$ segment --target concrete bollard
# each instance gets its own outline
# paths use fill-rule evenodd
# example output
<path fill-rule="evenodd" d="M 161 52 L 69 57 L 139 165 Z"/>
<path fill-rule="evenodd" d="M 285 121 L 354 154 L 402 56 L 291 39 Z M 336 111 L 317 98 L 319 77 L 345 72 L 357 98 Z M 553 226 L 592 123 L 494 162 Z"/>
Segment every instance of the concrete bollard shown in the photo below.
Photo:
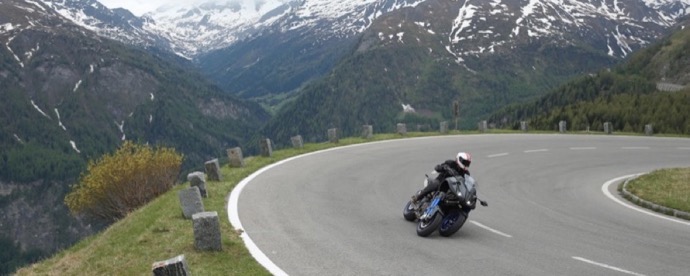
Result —
<path fill-rule="evenodd" d="M 198 187 L 194 186 L 186 189 L 180 190 L 178 193 L 184 219 L 191 219 L 193 215 L 200 212 L 204 212 L 204 207 L 202 199 Z"/>
<path fill-rule="evenodd" d="M 330 128 L 332 129 L 328 129 L 327 133 L 329 141 L 329 142 L 334 143 L 338 143 L 339 141 L 337 130 L 336 128 Z"/>
<path fill-rule="evenodd" d="M 218 159 L 214 159 L 209 161 L 205 162 L 205 172 L 208 179 L 208 180 L 213 181 L 221 181 L 222 177 L 220 172 L 220 168 Z"/>
<path fill-rule="evenodd" d="M 445 134 L 447 134 L 449 132 L 448 123 L 447 121 L 442 121 L 444 122 L 440 122 L 440 133 Z"/>
<path fill-rule="evenodd" d="M 271 140 L 269 139 L 262 139 L 261 138 L 260 143 L 261 156 L 266 157 L 272 157 L 272 147 Z"/>
<path fill-rule="evenodd" d="M 524 132 L 527 132 L 528 130 L 528 123 L 525 121 L 521 121 L 520 124 L 520 130 Z"/>
<path fill-rule="evenodd" d="M 230 167 L 237 167 L 237 168 L 246 166 L 245 165 L 245 160 L 244 162 L 242 151 L 240 147 L 236 147 L 227 150 L 227 154 L 229 159 L 229 163 Z"/>
<path fill-rule="evenodd" d="M 613 131 L 613 127 L 611 123 L 609 122 L 605 122 L 603 125 L 605 135 L 606 134 L 612 134 Z"/>
<path fill-rule="evenodd" d="M 191 273 L 188 266 L 184 255 L 179 255 L 179 256 L 163 261 L 153 263 L 152 268 L 152 272 L 154 276 L 187 276 L 191 275 Z"/>
<path fill-rule="evenodd" d="M 563 120 L 559 122 L 558 127 L 560 133 L 565 133 L 567 130 L 567 122 Z"/>
<path fill-rule="evenodd" d="M 652 124 L 648 124 L 646 125 L 645 126 L 645 130 L 644 128 L 645 135 L 650 136 L 652 136 L 654 133 L 653 129 L 653 125 Z"/>
<path fill-rule="evenodd" d="M 362 136 L 360 136 L 364 139 L 369 139 L 373 138 L 373 126 L 371 125 L 363 125 L 362 128 Z"/>
<path fill-rule="evenodd" d="M 482 133 L 487 132 L 488 128 L 488 125 L 486 120 L 485 120 L 478 122 L 478 131 Z"/>
<path fill-rule="evenodd" d="M 407 133 L 407 128 L 406 124 L 400 123 L 398 123 L 397 126 L 397 133 L 401 135 L 406 135 Z"/>
<path fill-rule="evenodd" d="M 214 212 L 203 212 L 195 214 L 192 218 L 193 222 L 194 238 L 195 239 L 194 244 L 196 249 L 204 251 L 222 251 L 222 244 L 219 219 L 217 212 L 213 211 Z"/>
<path fill-rule="evenodd" d="M 291 141 L 294 148 L 303 148 L 304 144 L 303 139 L 301 135 L 298 135 L 291 137 Z"/>
<path fill-rule="evenodd" d="M 205 187 L 206 183 L 205 176 L 203 172 L 193 172 L 189 174 L 188 173 L 187 179 L 190 183 L 190 186 L 194 187 L 195 186 L 199 188 L 200 193 L 202 197 L 208 197 L 206 188 Z"/>

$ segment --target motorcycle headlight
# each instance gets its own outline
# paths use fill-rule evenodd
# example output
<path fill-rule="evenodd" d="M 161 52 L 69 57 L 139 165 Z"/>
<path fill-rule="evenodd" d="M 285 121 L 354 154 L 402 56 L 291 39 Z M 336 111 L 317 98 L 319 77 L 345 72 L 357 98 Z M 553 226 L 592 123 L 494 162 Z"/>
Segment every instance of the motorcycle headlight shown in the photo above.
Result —
<path fill-rule="evenodd" d="M 458 197 L 462 197 L 462 193 L 461 192 L 457 192 Z"/>

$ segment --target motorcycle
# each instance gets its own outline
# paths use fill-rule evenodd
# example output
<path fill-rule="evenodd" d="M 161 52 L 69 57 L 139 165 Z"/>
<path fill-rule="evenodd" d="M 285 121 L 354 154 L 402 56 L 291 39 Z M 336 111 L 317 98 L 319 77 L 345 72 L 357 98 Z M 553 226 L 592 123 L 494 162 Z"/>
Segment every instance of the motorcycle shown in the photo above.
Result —
<path fill-rule="evenodd" d="M 488 206 L 487 202 L 479 199 L 476 194 L 476 188 L 477 184 L 473 177 L 468 175 L 464 177 L 460 176 L 449 176 L 442 180 L 437 180 L 426 175 L 424 183 L 424 188 L 428 185 L 430 181 L 442 181 L 436 190 L 418 201 L 415 205 L 410 199 L 403 209 L 403 215 L 406 220 L 411 221 L 417 221 L 417 234 L 425 238 L 438 229 L 440 236 L 449 237 L 458 231 L 464 224 L 471 210 L 475 209 L 477 200 L 483 206 Z"/>

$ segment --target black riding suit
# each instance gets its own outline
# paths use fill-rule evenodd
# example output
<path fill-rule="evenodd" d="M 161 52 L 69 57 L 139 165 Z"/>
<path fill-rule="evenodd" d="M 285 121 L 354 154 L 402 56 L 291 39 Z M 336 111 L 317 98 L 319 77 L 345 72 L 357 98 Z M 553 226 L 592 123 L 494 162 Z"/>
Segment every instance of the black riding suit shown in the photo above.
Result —
<path fill-rule="evenodd" d="M 460 167 L 455 160 L 447 160 L 443 163 L 439 164 L 435 166 L 434 170 L 439 173 L 436 179 L 429 179 L 427 186 L 421 190 L 417 193 L 415 201 L 417 201 L 421 199 L 428 194 L 438 189 L 438 187 L 446 177 L 454 176 L 458 175 L 463 177 L 466 175 L 470 175 L 469 171 Z"/>

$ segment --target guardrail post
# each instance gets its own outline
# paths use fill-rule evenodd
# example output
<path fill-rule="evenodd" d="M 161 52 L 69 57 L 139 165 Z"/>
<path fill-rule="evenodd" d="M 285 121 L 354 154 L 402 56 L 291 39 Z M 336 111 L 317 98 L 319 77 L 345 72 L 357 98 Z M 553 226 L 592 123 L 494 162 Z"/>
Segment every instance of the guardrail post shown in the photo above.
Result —
<path fill-rule="evenodd" d="M 186 179 L 190 182 L 190 186 L 194 187 L 198 187 L 199 190 L 202 197 L 208 197 L 206 188 L 205 187 L 206 183 L 205 176 L 203 172 L 200 172 L 196 171 L 198 172 L 193 172 L 188 174 Z"/>
<path fill-rule="evenodd" d="M 560 121 L 558 126 L 560 134 L 561 133 L 565 133 L 567 130 L 567 122 L 565 120 L 561 120 L 563 121 Z"/>
<path fill-rule="evenodd" d="M 191 274 L 184 255 L 179 255 L 179 256 L 163 261 L 153 263 L 152 268 L 152 272 L 154 276 L 186 276 Z"/>
<path fill-rule="evenodd" d="M 261 139 L 260 142 L 261 156 L 266 157 L 271 157 L 272 155 L 272 147 L 271 140 L 267 138 L 265 139 Z"/>
<path fill-rule="evenodd" d="M 362 138 L 365 139 L 371 139 L 373 136 L 373 126 L 371 125 L 363 125 L 362 128 Z"/>
<path fill-rule="evenodd" d="M 221 173 L 220 172 L 220 168 L 218 159 L 215 159 L 205 162 L 205 172 L 209 181 L 221 181 L 222 177 Z"/>
<path fill-rule="evenodd" d="M 220 226 L 219 220 L 217 212 L 213 211 L 214 212 L 203 212 L 192 215 L 194 236 L 195 239 L 194 244 L 196 249 L 206 251 L 221 251 L 222 249 Z"/>
<path fill-rule="evenodd" d="M 478 122 L 478 128 L 479 132 L 483 133 L 487 131 L 488 127 L 487 121 L 485 120 Z"/>
<path fill-rule="evenodd" d="M 198 186 L 194 186 L 189 188 L 178 191 L 178 195 L 183 216 L 186 219 L 191 219 L 193 215 L 200 212 L 204 212 L 204 207 L 200 192 Z"/>
<path fill-rule="evenodd" d="M 291 141 L 294 148 L 303 148 L 304 144 L 303 139 L 301 135 L 298 135 L 291 137 Z"/>
<path fill-rule="evenodd" d="M 444 122 L 440 122 L 440 133 L 445 134 L 447 134 L 449 130 L 448 127 L 448 122 L 446 121 L 442 121 Z"/>
<path fill-rule="evenodd" d="M 406 135 L 407 133 L 407 128 L 406 124 L 400 123 L 398 123 L 397 126 L 397 133 L 401 135 Z"/>
<path fill-rule="evenodd" d="M 649 124 L 645 125 L 645 135 L 650 136 L 654 134 L 653 127 L 653 125 L 652 124 Z"/>
<path fill-rule="evenodd" d="M 242 151 L 240 147 L 236 147 L 227 150 L 227 154 L 229 159 L 229 163 L 230 167 L 244 167 L 245 165 L 245 160 L 244 162 Z"/>
<path fill-rule="evenodd" d="M 611 123 L 609 122 L 605 122 L 603 126 L 604 128 L 604 133 L 607 134 L 612 134 L 613 130 L 613 127 Z"/>
<path fill-rule="evenodd" d="M 338 143 L 339 141 L 338 135 L 337 133 L 337 129 L 335 128 L 330 128 L 332 129 L 328 129 L 328 136 L 329 142 L 334 143 Z"/>

